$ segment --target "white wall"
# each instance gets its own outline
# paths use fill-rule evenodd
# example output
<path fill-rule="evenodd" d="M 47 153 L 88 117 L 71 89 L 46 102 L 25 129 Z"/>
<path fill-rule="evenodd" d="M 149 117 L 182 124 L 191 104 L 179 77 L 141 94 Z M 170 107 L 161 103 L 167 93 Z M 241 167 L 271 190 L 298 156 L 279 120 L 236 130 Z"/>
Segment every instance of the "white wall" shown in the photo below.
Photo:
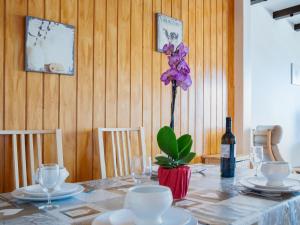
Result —
<path fill-rule="evenodd" d="M 290 25 L 285 19 L 276 21 L 272 19 L 271 15 L 265 8 L 258 4 L 250 7 L 251 28 L 250 32 L 251 38 L 251 68 L 252 86 L 251 90 L 252 126 L 261 125 L 278 124 L 283 127 L 283 139 L 280 145 L 281 152 L 285 160 L 289 161 L 295 166 L 300 164 L 300 86 L 291 85 L 291 63 L 294 62 L 300 64 L 300 32 L 295 32 Z"/>

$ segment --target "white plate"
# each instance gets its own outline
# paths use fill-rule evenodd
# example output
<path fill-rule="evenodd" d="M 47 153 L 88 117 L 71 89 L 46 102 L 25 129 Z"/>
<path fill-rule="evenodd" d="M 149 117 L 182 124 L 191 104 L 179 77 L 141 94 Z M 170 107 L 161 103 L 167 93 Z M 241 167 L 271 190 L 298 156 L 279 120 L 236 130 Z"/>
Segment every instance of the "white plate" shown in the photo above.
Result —
<path fill-rule="evenodd" d="M 198 224 L 197 219 L 196 219 L 184 209 L 176 208 L 172 207 L 162 216 L 163 222 L 161 225 L 196 225 Z M 92 225 L 112 225 L 110 221 L 110 217 L 113 213 L 117 212 L 120 213 L 120 211 L 125 210 L 127 209 L 120 209 L 122 210 L 114 211 L 106 212 L 106 213 L 99 215 L 101 216 L 96 217 L 92 223 Z M 134 224 L 128 223 L 125 225 L 136 225 Z"/>
<path fill-rule="evenodd" d="M 44 192 L 39 184 L 35 184 L 37 185 L 32 185 L 18 189 L 21 191 L 25 194 L 35 197 L 47 197 L 47 194 Z M 52 194 L 52 196 L 56 196 L 70 194 L 74 192 L 78 189 L 78 184 L 70 183 L 65 183 L 63 184 L 62 184 L 60 189 L 59 190 L 55 190 Z"/>
<path fill-rule="evenodd" d="M 265 188 L 271 188 L 275 189 L 286 190 L 290 188 L 295 186 L 299 186 L 300 184 L 300 182 L 294 179 L 288 178 L 283 181 L 283 185 L 279 186 L 268 185 L 267 183 L 267 179 L 263 177 L 251 177 L 247 178 L 247 180 L 249 183 L 253 184 L 258 187 Z"/>
<path fill-rule="evenodd" d="M 257 186 L 253 184 L 248 182 L 247 178 L 245 178 L 239 181 L 241 185 L 247 188 L 257 191 L 267 192 L 272 193 L 288 193 L 299 192 L 300 190 L 300 185 L 294 186 L 286 189 L 282 189 L 266 187 L 257 187 Z"/>
<path fill-rule="evenodd" d="M 47 196 L 33 196 L 26 194 L 22 191 L 20 189 L 16 189 L 11 193 L 14 198 L 22 200 L 35 201 L 47 201 Z M 51 200 L 58 200 L 72 197 L 82 192 L 85 189 L 80 185 L 76 184 L 77 186 L 76 190 L 73 192 L 68 194 L 55 196 L 51 196 Z"/>

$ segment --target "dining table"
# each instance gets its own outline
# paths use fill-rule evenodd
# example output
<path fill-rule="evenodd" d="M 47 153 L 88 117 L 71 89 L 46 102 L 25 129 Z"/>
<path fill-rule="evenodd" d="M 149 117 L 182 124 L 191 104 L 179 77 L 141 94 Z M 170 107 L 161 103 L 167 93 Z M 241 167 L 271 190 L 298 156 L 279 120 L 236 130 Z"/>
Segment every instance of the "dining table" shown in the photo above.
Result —
<path fill-rule="evenodd" d="M 193 167 L 188 193 L 184 199 L 174 201 L 172 206 L 185 209 L 189 212 L 198 220 L 198 224 L 221 224 L 250 225 L 255 224 L 259 225 L 300 224 L 300 194 L 296 193 L 282 195 L 275 198 L 255 194 L 255 193 L 245 191 L 245 188 L 240 185 L 239 181 L 244 178 L 249 176 L 253 176 L 254 171 L 248 168 L 237 168 L 235 178 L 220 178 L 220 169 L 218 165 L 212 165 L 198 164 Z M 65 225 L 70 224 L 87 225 L 91 224 L 94 218 L 106 212 L 121 209 L 123 208 L 124 200 L 126 194 L 129 188 L 136 185 L 132 177 L 126 176 L 104 179 L 94 180 L 81 183 L 85 188 L 83 192 L 73 197 L 62 200 L 53 201 L 59 208 L 51 210 L 40 210 L 39 207 L 46 202 L 21 201 L 13 198 L 11 193 L 4 193 L 0 194 L 0 225 L 15 225 L 19 224 L 26 225 Z M 156 178 L 149 180 L 145 183 L 159 184 Z M 300 181 L 300 175 L 292 175 L 292 177 Z"/>

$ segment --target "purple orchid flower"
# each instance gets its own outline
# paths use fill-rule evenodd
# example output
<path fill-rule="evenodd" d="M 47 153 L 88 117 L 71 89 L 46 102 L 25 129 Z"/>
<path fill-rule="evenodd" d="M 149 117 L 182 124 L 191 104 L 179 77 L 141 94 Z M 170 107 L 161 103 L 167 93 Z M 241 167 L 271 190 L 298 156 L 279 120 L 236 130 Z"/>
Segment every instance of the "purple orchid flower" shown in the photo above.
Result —
<path fill-rule="evenodd" d="M 169 44 L 165 44 L 163 47 L 163 52 L 167 55 L 171 55 L 174 51 L 174 45 L 170 43 Z"/>
<path fill-rule="evenodd" d="M 186 46 L 182 43 L 179 44 L 176 49 L 175 49 L 173 44 L 169 43 L 170 44 L 165 44 L 163 48 L 163 52 L 168 56 L 168 63 L 170 67 L 170 68 L 161 75 L 161 81 L 166 85 L 168 85 L 171 81 L 175 81 L 176 85 L 176 86 L 180 86 L 183 90 L 187 90 L 191 85 L 192 83 L 190 75 L 190 69 L 184 58 L 185 58 L 189 51 L 188 47 Z"/>
<path fill-rule="evenodd" d="M 190 73 L 190 69 L 188 64 L 183 60 L 177 65 L 177 68 L 179 72 L 184 74 L 188 74 Z"/>

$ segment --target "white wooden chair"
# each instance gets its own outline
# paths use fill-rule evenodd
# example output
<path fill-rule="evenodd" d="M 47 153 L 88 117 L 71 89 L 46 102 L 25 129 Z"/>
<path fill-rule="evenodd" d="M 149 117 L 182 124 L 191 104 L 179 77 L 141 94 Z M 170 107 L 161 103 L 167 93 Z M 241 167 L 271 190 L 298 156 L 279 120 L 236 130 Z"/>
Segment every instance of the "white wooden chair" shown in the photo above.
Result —
<path fill-rule="evenodd" d="M 284 160 L 280 153 L 278 146 L 282 138 L 282 130 L 281 126 L 277 125 L 261 125 L 256 127 L 256 129 L 253 129 L 251 133 L 251 145 L 254 146 L 259 145 L 263 146 L 264 150 L 264 161 L 284 161 Z"/>
<path fill-rule="evenodd" d="M 113 171 L 115 177 L 122 176 L 130 174 L 130 166 L 132 157 L 131 142 L 131 134 L 133 135 L 134 133 L 138 135 L 142 159 L 143 159 L 143 166 L 145 165 L 146 155 L 146 148 L 144 130 L 143 126 L 138 128 L 98 128 L 97 131 L 98 143 L 99 157 L 101 173 L 101 178 L 104 179 L 107 177 L 106 170 L 105 149 L 104 147 L 105 145 L 103 135 L 104 137 L 104 133 L 110 133 L 111 143 L 111 149 L 110 153 L 112 154 L 113 160 Z M 123 166 L 125 170 L 123 173 Z M 118 168 L 120 173 L 118 175 Z M 122 163 L 124 159 L 124 164 Z"/>
<path fill-rule="evenodd" d="M 42 135 L 49 135 L 47 134 L 55 135 L 56 139 L 57 157 L 57 162 L 59 166 L 63 166 L 63 160 L 62 137 L 62 132 L 60 128 L 55 130 L 0 130 L 0 135 L 11 136 L 12 140 L 13 163 L 14 173 L 15 187 L 17 188 L 21 187 L 19 175 L 19 165 L 21 165 L 22 177 L 22 186 L 28 186 L 27 179 L 27 168 L 30 168 L 30 184 L 34 184 L 35 182 L 34 176 L 35 170 L 42 162 Z M 38 164 L 35 168 L 35 152 L 37 152 L 37 160 Z M 26 161 L 26 155 L 29 155 L 29 162 Z M 21 161 L 20 163 L 18 157 L 19 153 L 21 156 Z M 26 145 L 29 149 L 29 152 L 26 151 Z M 18 138 L 20 138 L 20 142 L 18 145 Z M 26 137 L 28 138 L 26 142 Z M 20 147 L 20 150 L 17 148 Z"/>

